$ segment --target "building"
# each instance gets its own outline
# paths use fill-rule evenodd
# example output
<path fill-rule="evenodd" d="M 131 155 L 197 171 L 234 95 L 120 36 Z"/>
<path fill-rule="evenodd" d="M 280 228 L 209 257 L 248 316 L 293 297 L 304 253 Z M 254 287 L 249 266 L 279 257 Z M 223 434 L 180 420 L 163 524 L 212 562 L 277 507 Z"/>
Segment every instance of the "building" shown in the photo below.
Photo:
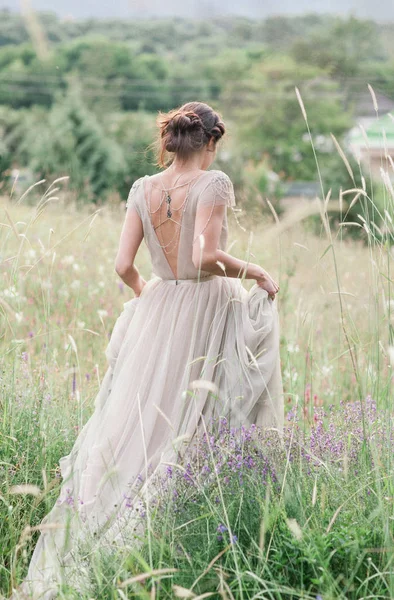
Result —
<path fill-rule="evenodd" d="M 389 155 L 394 159 L 394 101 L 382 94 L 375 92 L 378 111 L 376 112 L 369 89 L 366 94 L 362 94 L 358 97 L 355 109 L 357 116 L 357 124 L 350 130 L 345 138 L 346 147 L 360 163 L 365 177 L 381 180 L 381 166 L 389 173 L 390 179 L 394 179 L 394 172 L 385 156 Z"/>

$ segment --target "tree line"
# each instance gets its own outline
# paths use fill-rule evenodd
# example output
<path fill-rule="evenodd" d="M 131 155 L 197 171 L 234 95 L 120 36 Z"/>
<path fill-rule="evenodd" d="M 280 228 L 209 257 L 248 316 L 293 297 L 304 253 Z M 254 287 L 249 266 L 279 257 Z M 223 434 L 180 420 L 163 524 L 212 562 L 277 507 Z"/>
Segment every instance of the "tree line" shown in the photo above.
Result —
<path fill-rule="evenodd" d="M 220 111 L 228 124 L 229 133 L 220 158 L 240 189 L 248 182 L 261 193 L 280 194 L 280 184 L 273 190 L 268 175 L 271 170 L 279 174 L 281 182 L 297 179 L 317 180 L 315 157 L 295 92 L 296 85 L 300 90 L 310 119 L 312 138 L 320 157 L 322 174 L 336 193 L 349 182 L 347 171 L 329 139 L 331 132 L 340 140 L 354 123 L 356 95 L 366 90 L 368 83 L 387 95 L 394 94 L 394 25 L 380 25 L 373 21 L 312 14 L 296 17 L 272 17 L 261 21 L 238 17 L 214 18 L 210 21 L 181 19 L 63 21 L 51 13 L 39 13 L 38 18 L 43 35 L 40 41 L 32 37 L 28 22 L 19 15 L 3 10 L 0 14 L 0 169 L 4 186 L 13 166 L 28 166 L 38 177 L 70 174 L 70 184 L 81 197 L 95 201 L 115 190 L 124 198 L 131 182 L 141 174 L 155 171 L 153 152 L 148 147 L 153 138 L 156 113 L 195 99 L 208 102 Z"/>

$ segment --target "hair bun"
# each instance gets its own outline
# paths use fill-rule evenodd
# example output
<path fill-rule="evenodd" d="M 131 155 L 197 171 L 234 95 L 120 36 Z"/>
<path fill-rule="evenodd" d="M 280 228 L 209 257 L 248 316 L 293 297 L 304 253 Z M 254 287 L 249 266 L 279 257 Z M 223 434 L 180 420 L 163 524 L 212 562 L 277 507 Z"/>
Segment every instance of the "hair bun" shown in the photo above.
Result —
<path fill-rule="evenodd" d="M 169 123 L 169 125 L 174 132 L 182 134 L 200 129 L 204 129 L 202 121 L 199 115 L 192 111 L 180 111 L 173 116 Z"/>
<path fill-rule="evenodd" d="M 176 154 L 181 160 L 185 160 L 208 144 L 213 137 L 215 143 L 225 134 L 225 127 L 220 114 L 213 110 L 208 104 L 200 102 L 189 102 L 166 113 L 159 112 L 156 122 L 159 128 L 159 134 L 157 142 L 158 148 L 158 165 L 162 167 L 166 165 L 165 154 L 167 152 Z"/>

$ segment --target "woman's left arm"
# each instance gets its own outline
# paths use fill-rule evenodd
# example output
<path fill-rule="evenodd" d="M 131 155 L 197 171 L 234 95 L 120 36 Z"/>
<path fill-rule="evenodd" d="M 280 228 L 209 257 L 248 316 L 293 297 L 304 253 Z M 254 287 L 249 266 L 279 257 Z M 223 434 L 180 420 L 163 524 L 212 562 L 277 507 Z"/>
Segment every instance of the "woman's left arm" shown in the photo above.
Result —
<path fill-rule="evenodd" d="M 144 236 L 142 221 L 134 205 L 130 205 L 127 209 L 120 237 L 118 252 L 115 261 L 115 271 L 124 282 L 127 285 L 132 288 L 136 296 L 139 296 L 146 282 L 141 276 L 134 262 L 136 254 Z"/>

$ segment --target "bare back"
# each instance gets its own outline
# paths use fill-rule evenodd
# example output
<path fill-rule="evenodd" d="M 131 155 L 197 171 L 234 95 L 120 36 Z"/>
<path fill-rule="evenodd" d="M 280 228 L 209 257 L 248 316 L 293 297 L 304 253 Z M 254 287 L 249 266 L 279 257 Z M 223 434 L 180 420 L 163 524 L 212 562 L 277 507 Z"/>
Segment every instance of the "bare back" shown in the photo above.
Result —
<path fill-rule="evenodd" d="M 198 277 L 198 271 L 192 262 L 192 252 L 195 235 L 194 227 L 196 212 L 199 205 L 210 206 L 220 205 L 235 206 L 235 201 L 233 187 L 231 181 L 226 174 L 218 170 L 211 170 L 200 172 L 181 183 L 167 188 L 162 185 L 162 175 L 145 176 L 137 180 L 131 189 L 127 203 L 128 207 L 134 206 L 142 220 L 144 232 L 144 238 L 150 252 L 154 273 L 164 279 L 186 279 Z M 219 245 L 220 249 L 225 250 L 227 242 L 227 215 L 226 213 L 223 222 Z M 201 275 L 209 275 L 202 270 Z"/>

